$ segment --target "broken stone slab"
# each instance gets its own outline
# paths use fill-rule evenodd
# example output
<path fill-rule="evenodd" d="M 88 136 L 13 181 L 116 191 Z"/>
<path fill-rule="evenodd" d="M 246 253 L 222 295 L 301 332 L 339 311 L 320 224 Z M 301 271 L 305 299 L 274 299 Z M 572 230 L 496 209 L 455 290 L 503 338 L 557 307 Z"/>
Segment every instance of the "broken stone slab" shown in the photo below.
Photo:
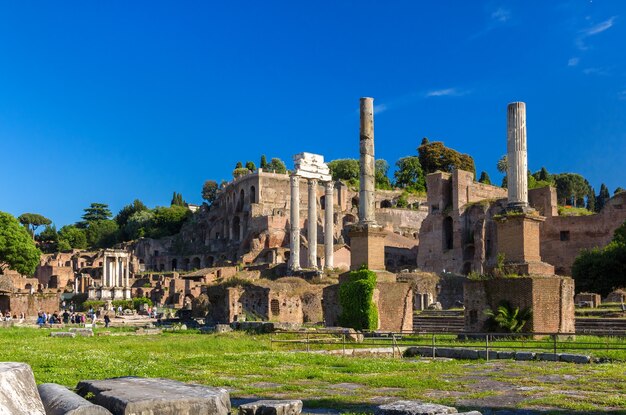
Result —
<path fill-rule="evenodd" d="M 433 415 L 456 414 L 459 412 L 455 408 L 437 404 L 425 403 L 418 401 L 409 401 L 401 400 L 389 404 L 381 405 L 376 408 L 375 415 Z"/>
<path fill-rule="evenodd" d="M 537 353 L 536 355 L 536 359 L 542 361 L 558 361 L 559 359 L 560 354 L 550 353 Z"/>
<path fill-rule="evenodd" d="M 231 326 L 227 324 L 216 324 L 214 330 L 217 334 L 218 333 L 232 332 L 233 330 Z"/>
<path fill-rule="evenodd" d="M 534 352 L 516 352 L 515 355 L 515 360 L 522 361 L 534 360 L 536 355 Z"/>
<path fill-rule="evenodd" d="M 299 415 L 302 411 L 303 404 L 301 400 L 261 400 L 242 405 L 239 408 L 239 415 Z"/>
<path fill-rule="evenodd" d="M 512 351 L 498 351 L 498 359 L 515 359 L 515 357 L 516 353 Z"/>
<path fill-rule="evenodd" d="M 86 328 L 70 328 L 69 330 L 70 332 L 82 337 L 93 337 L 94 333 L 92 329 Z"/>
<path fill-rule="evenodd" d="M 456 415 L 482 415 L 482 413 L 478 411 L 468 411 L 470 412 L 465 412 L 459 413 Z"/>
<path fill-rule="evenodd" d="M 50 332 L 50 336 L 53 337 L 67 337 L 72 338 L 76 337 L 76 334 L 72 332 Z"/>
<path fill-rule="evenodd" d="M 498 357 L 498 352 L 493 350 L 489 350 L 487 354 L 487 350 L 478 350 L 478 355 L 480 359 L 486 359 L 488 358 L 490 360 L 497 359 Z"/>
<path fill-rule="evenodd" d="M 46 414 L 44 407 L 38 392 L 33 373 L 29 365 L 24 363 L 8 362 L 0 362 L 0 414 L 19 414 L 42 415 Z"/>
<path fill-rule="evenodd" d="M 38 385 L 38 390 L 47 415 L 111 415 L 110 411 L 100 406 L 94 404 L 71 391 L 64 386 L 52 383 Z"/>
<path fill-rule="evenodd" d="M 418 347 L 414 346 L 412 347 L 408 347 L 405 351 L 403 355 L 405 357 L 413 357 L 418 356 L 429 357 L 433 357 L 433 351 L 432 347 L 428 347 L 422 346 Z"/>
<path fill-rule="evenodd" d="M 582 364 L 586 364 L 591 362 L 591 357 L 586 355 L 568 354 L 561 354 L 560 356 L 560 360 L 566 362 Z"/>
<path fill-rule="evenodd" d="M 89 393 L 94 395 L 92 402 L 108 409 L 114 414 L 202 415 L 228 415 L 231 410 L 229 393 L 226 389 L 209 387 L 195 384 L 187 384 L 173 380 L 158 378 L 121 377 L 103 380 L 90 380 L 78 382 L 77 391 L 82 397 Z"/>

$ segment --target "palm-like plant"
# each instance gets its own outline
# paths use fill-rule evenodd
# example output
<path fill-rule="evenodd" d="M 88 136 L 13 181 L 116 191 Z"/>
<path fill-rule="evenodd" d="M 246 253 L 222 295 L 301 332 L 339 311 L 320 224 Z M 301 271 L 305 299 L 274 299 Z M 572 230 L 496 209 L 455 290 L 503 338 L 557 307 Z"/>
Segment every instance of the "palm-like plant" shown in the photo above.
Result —
<path fill-rule="evenodd" d="M 532 310 L 528 308 L 521 310 L 517 307 L 514 308 L 508 301 L 502 301 L 495 311 L 493 310 L 486 310 L 485 313 L 493 322 L 497 327 L 506 332 L 515 333 L 521 332 L 528 320 L 530 320 L 532 316 Z"/>

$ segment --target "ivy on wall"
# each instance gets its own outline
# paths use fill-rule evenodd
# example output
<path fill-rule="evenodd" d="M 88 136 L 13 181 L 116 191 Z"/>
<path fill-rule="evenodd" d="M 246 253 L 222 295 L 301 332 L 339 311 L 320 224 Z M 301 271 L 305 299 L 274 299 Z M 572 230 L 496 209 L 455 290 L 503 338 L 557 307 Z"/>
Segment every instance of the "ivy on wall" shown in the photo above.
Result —
<path fill-rule="evenodd" d="M 376 306 L 372 300 L 374 290 L 376 286 L 376 274 L 363 266 L 361 269 L 349 272 L 346 282 L 342 283 L 339 288 L 339 298 L 342 309 L 339 319 L 340 326 L 353 328 L 356 330 L 376 330 L 378 327 L 378 311 Z"/>

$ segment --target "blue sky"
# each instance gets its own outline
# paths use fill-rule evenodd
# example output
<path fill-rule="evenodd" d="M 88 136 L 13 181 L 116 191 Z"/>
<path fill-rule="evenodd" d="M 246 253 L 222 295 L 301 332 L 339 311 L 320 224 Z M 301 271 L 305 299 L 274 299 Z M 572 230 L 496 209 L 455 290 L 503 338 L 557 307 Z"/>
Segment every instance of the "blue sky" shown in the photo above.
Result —
<path fill-rule="evenodd" d="M 228 180 L 237 161 L 258 163 L 261 154 L 284 159 L 290 168 L 292 154 L 305 151 L 323 154 L 327 160 L 358 156 L 358 101 L 360 96 L 374 96 L 377 112 L 375 120 L 376 156 L 393 164 L 401 156 L 412 155 L 424 135 L 473 156 L 479 173 L 485 169 L 495 181 L 501 180 L 494 165 L 506 149 L 506 103 L 519 100 L 527 102 L 529 167 L 534 171 L 545 165 L 550 172 L 579 172 L 598 190 L 603 181 L 612 192 L 618 185 L 626 188 L 626 1 L 483 1 L 359 1 L 347 2 L 237 1 L 219 2 L 121 2 L 1 2 L 0 11 L 0 210 L 12 213 L 37 212 L 49 217 L 59 226 L 77 221 L 90 202 L 108 203 L 114 212 L 137 197 L 150 206 L 168 205 L 173 191 L 181 192 L 188 202 L 201 203 L 200 189 L 205 179 Z"/>

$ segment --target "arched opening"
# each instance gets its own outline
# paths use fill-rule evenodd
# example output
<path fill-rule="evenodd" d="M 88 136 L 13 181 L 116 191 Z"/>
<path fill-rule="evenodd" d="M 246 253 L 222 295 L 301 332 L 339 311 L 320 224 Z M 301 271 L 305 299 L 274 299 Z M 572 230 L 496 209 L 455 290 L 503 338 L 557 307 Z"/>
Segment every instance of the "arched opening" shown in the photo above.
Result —
<path fill-rule="evenodd" d="M 205 263 L 206 267 L 213 267 L 214 263 L 214 257 L 212 256 L 207 256 L 206 259 Z"/>
<path fill-rule="evenodd" d="M 453 222 L 452 218 L 448 216 L 443 220 L 442 233 L 443 249 L 448 250 L 453 249 Z"/>
<path fill-rule="evenodd" d="M 245 193 L 243 189 L 241 189 L 240 192 L 239 198 L 237 203 L 236 212 L 240 212 L 243 210 L 244 204 Z"/>
<path fill-rule="evenodd" d="M 392 202 L 389 200 L 383 200 L 380 205 L 381 208 L 391 208 L 392 206 Z"/>
<path fill-rule="evenodd" d="M 357 220 L 355 216 L 353 215 L 348 214 L 343 217 L 343 225 L 344 227 L 350 224 L 356 223 Z"/>
<path fill-rule="evenodd" d="M 190 260 L 191 259 L 187 258 L 185 259 L 184 260 L 184 270 L 189 271 L 190 269 Z"/>
<path fill-rule="evenodd" d="M 251 186 L 250 189 L 250 203 L 256 203 L 256 197 L 255 186 Z"/>
<path fill-rule="evenodd" d="M 463 264 L 462 273 L 462 274 L 467 275 L 471 272 L 472 264 L 472 263 L 468 261 Z"/>
<path fill-rule="evenodd" d="M 177 268 L 177 260 L 175 257 L 173 260 L 172 258 L 171 264 L 171 268 L 172 270 L 176 270 Z"/>
<path fill-rule="evenodd" d="M 10 296 L 5 294 L 0 294 L 0 311 L 3 312 L 9 311 L 11 310 L 10 303 Z"/>
<path fill-rule="evenodd" d="M 241 228 L 240 219 L 237 215 L 233 218 L 232 235 L 232 239 L 237 241 L 240 240 L 240 232 Z"/>
<path fill-rule="evenodd" d="M 322 210 L 325 210 L 326 198 L 325 196 L 321 196 L 320 199 L 320 206 Z"/>
<path fill-rule="evenodd" d="M 49 280 L 48 285 L 49 288 L 59 288 L 58 285 L 58 276 L 56 275 L 52 275 Z"/>
<path fill-rule="evenodd" d="M 192 261 L 192 268 L 195 269 L 200 269 L 201 267 L 201 261 L 199 257 L 194 257 Z"/>

